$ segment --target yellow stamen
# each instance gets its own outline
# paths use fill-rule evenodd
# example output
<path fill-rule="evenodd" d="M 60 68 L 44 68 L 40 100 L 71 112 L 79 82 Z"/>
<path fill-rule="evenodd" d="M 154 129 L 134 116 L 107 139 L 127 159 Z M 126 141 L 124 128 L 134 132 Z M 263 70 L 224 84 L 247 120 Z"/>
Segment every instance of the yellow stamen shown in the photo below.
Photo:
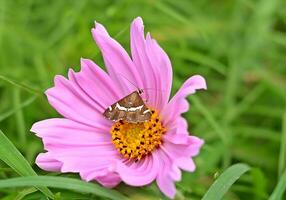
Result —
<path fill-rule="evenodd" d="M 110 132 L 112 136 L 112 142 L 115 146 L 119 153 L 120 153 L 126 158 L 132 159 L 139 160 L 146 155 L 151 152 L 162 143 L 161 138 L 166 131 L 161 122 L 157 111 L 151 109 L 152 115 L 150 120 L 145 122 L 139 123 L 129 123 L 125 121 L 119 121 L 114 124 L 111 129 Z"/>

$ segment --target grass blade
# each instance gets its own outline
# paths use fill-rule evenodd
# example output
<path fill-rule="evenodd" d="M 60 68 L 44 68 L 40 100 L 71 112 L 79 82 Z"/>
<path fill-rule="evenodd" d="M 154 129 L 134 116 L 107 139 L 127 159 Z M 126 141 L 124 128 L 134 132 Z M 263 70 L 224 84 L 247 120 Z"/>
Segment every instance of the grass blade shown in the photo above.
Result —
<path fill-rule="evenodd" d="M 15 112 L 15 123 L 17 127 L 17 130 L 20 143 L 22 144 L 25 149 L 26 143 L 26 129 L 25 120 L 22 109 L 16 109 L 20 107 L 21 107 L 21 94 L 19 88 L 13 88 L 12 92 L 13 96 L 13 100 L 12 98 L 14 109 L 18 111 Z"/>
<path fill-rule="evenodd" d="M 162 12 L 168 15 L 173 18 L 179 22 L 180 22 L 187 25 L 189 24 L 189 20 L 185 17 L 179 13 L 169 7 L 162 2 L 160 1 L 156 1 L 156 2 L 155 6 Z"/>
<path fill-rule="evenodd" d="M 33 97 L 29 98 L 21 103 L 20 104 L 20 105 L 13 108 L 12 109 L 7 111 L 8 112 L 2 113 L 0 115 L 0 122 L 4 120 L 9 117 L 15 113 L 20 109 L 22 109 L 26 107 L 27 106 L 28 106 L 35 101 L 37 97 L 35 96 L 31 96 Z"/>
<path fill-rule="evenodd" d="M 42 92 L 27 85 L 19 83 L 17 83 L 9 78 L 2 75 L 0 75 L 0 80 L 2 80 L 14 86 L 24 90 L 30 93 L 40 96 L 42 95 Z"/>
<path fill-rule="evenodd" d="M 117 191 L 104 188 L 96 184 L 86 182 L 76 179 L 63 177 L 43 176 L 31 176 L 29 177 L 20 177 L 2 180 L 0 180 L 0 188 L 24 187 L 34 186 L 37 187 L 51 187 L 55 188 L 66 189 L 76 191 L 81 193 L 85 193 L 94 194 L 99 196 L 108 198 L 116 200 L 125 200 L 129 199 L 118 192 Z"/>
<path fill-rule="evenodd" d="M 286 188 L 286 173 L 285 171 L 281 178 L 279 182 L 275 188 L 269 199 L 270 200 L 278 200 L 282 199 L 283 193 L 285 192 Z"/>
<path fill-rule="evenodd" d="M 184 59 L 192 61 L 200 64 L 210 68 L 220 74 L 225 76 L 226 74 L 226 66 L 220 62 L 216 60 L 209 56 L 207 56 L 197 51 L 181 51 L 177 53 L 177 56 L 179 56 L 183 58 Z"/>
<path fill-rule="evenodd" d="M 14 200 L 20 200 L 24 199 L 27 195 L 31 194 L 37 191 L 37 189 L 33 187 L 29 187 L 31 188 L 24 189 L 23 191 L 19 192 L 17 196 L 16 196 Z"/>
<path fill-rule="evenodd" d="M 4 134 L 0 129 L 0 159 L 4 162 L 20 175 L 23 176 L 37 176 L 36 172 L 34 171 L 28 162 L 7 137 Z M 38 188 L 48 197 L 53 198 L 53 195 L 51 191 L 47 188 L 43 187 L 44 188 Z"/>
<path fill-rule="evenodd" d="M 279 158 L 278 169 L 279 167 L 278 172 L 278 177 L 280 177 L 282 175 L 285 170 L 286 166 L 286 112 L 285 112 L 282 119 L 282 129 L 281 140 L 280 151 Z"/>
<path fill-rule="evenodd" d="M 235 164 L 228 168 L 225 172 L 221 174 L 217 180 L 216 180 L 205 194 L 202 199 L 203 200 L 220 200 L 228 190 L 234 183 L 235 181 L 239 179 L 239 177 L 250 169 L 250 168 L 248 165 L 244 164 Z"/>
<path fill-rule="evenodd" d="M 193 104 L 205 118 L 206 120 L 209 124 L 212 127 L 224 144 L 228 144 L 228 140 L 227 135 L 225 131 L 215 119 L 212 114 L 201 102 L 199 98 L 195 96 L 191 96 L 190 98 Z"/>

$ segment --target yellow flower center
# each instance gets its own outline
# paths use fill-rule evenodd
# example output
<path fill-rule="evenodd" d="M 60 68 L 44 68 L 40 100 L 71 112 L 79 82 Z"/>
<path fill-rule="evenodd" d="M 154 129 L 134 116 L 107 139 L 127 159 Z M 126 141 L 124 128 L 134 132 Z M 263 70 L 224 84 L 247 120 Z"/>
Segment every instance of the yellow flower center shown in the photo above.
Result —
<path fill-rule="evenodd" d="M 150 120 L 145 122 L 139 123 L 130 123 L 121 120 L 115 123 L 112 127 L 110 131 L 112 138 L 112 142 L 115 146 L 119 153 L 120 153 L 126 158 L 132 159 L 139 160 L 146 155 L 151 152 L 162 143 L 161 138 L 166 131 L 161 122 L 157 111 L 151 109 L 152 115 Z"/>

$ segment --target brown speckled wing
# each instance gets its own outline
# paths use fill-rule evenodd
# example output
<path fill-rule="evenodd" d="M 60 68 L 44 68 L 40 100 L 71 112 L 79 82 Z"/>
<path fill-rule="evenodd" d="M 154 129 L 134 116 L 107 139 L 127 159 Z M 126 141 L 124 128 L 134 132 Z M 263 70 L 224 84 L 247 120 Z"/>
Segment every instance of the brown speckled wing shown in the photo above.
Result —
<path fill-rule="evenodd" d="M 151 113 L 147 106 L 145 104 L 140 95 L 138 91 L 135 91 L 130 94 L 116 102 L 107 108 L 103 114 L 107 119 L 114 121 L 124 120 L 131 123 L 135 123 L 147 121 L 151 118 Z"/>

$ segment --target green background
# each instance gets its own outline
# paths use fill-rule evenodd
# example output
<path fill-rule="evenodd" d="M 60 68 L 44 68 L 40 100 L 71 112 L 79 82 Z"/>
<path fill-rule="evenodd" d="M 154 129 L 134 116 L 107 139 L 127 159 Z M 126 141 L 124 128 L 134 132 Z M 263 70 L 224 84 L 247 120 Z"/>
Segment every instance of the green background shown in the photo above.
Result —
<path fill-rule="evenodd" d="M 109 32 L 114 37 L 129 51 L 129 27 L 132 20 L 139 15 L 143 18 L 146 31 L 150 32 L 168 54 L 172 62 L 174 74 L 173 94 L 188 77 L 195 74 L 200 74 L 206 78 L 209 90 L 198 92 L 194 97 L 190 97 L 190 111 L 184 115 L 189 120 L 189 132 L 204 139 L 205 143 L 200 155 L 196 157 L 197 169 L 194 173 L 183 173 L 182 181 L 177 183 L 178 194 L 175 199 L 201 199 L 215 179 L 232 164 L 240 162 L 248 164 L 252 170 L 239 178 L 223 198 L 226 199 L 268 199 L 286 167 L 286 2 L 282 0 L 198 0 L 194 1 L 182 0 L 172 0 L 158 1 L 154 0 L 96 1 L 87 0 L 75 1 L 0 0 L 0 128 L 30 163 L 38 174 L 47 174 L 34 164 L 35 155 L 43 151 L 41 140 L 28 131 L 35 121 L 59 116 L 48 103 L 43 91 L 53 85 L 53 78 L 56 74 L 67 75 L 68 68 L 79 70 L 80 57 L 89 58 L 103 66 L 102 58 L 90 32 L 95 20 L 103 24 Z M 163 199 L 155 184 L 142 188 L 133 188 L 122 184 L 115 189 L 132 199 Z M 0 199 L 14 199 L 24 192 L 23 199 L 46 199 L 41 193 L 31 189 L 31 194 L 22 188 L 0 189 Z M 52 189 L 59 199 L 96 199 L 95 195 L 75 193 L 69 190 Z M 12 169 L 3 163 L 0 163 L 0 178 L 4 179 L 18 176 Z M 71 177 L 79 177 L 71 174 L 62 175 L 49 172 L 49 175 Z"/>

